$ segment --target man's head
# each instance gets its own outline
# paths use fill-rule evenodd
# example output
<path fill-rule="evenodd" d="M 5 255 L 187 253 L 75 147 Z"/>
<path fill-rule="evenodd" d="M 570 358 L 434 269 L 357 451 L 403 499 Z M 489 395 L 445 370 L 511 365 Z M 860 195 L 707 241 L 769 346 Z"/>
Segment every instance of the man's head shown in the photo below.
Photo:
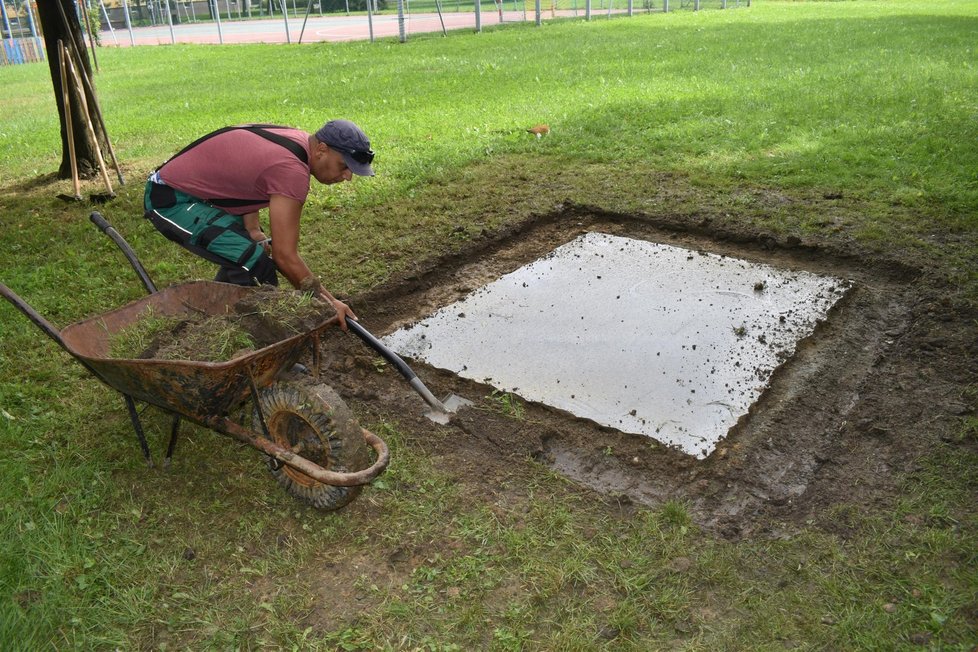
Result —
<path fill-rule="evenodd" d="M 315 156 L 311 166 L 314 175 L 321 183 L 333 183 L 348 179 L 346 175 L 337 180 L 334 167 L 346 168 L 353 174 L 364 176 L 373 176 L 374 172 L 370 164 L 373 159 L 374 153 L 370 146 L 370 141 L 364 132 L 352 122 L 347 120 L 334 120 L 327 123 L 315 133 L 316 149 L 321 156 Z M 328 150 L 335 153 L 331 156 L 318 145 L 325 145 Z M 341 158 L 337 161 L 336 154 Z M 338 165 L 341 159 L 343 165 Z"/>

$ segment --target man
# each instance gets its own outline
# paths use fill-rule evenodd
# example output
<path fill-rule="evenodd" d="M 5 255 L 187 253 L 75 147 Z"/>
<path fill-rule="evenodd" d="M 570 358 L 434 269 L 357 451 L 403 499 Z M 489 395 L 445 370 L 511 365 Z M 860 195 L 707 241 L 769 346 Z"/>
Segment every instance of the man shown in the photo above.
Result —
<path fill-rule="evenodd" d="M 242 285 L 278 284 L 277 271 L 281 271 L 294 287 L 311 291 L 333 305 L 341 328 L 346 331 L 346 318 L 357 318 L 348 306 L 334 297 L 316 278 L 298 253 L 300 216 L 309 191 L 311 176 L 328 185 L 351 180 L 352 175 L 373 176 L 372 162 L 374 155 L 365 132 L 348 120 L 332 120 L 314 134 L 275 125 L 243 125 L 216 130 L 193 142 L 158 168 L 147 181 L 144 198 L 145 216 L 163 235 L 196 254 L 221 266 L 215 280 Z M 266 237 L 259 223 L 258 210 L 268 206 L 270 237 Z"/>

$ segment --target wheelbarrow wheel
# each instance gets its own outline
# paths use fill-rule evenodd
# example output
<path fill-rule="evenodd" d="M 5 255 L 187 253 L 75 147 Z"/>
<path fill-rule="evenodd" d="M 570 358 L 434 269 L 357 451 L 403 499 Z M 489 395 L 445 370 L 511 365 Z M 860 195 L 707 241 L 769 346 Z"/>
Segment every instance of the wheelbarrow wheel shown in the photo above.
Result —
<path fill-rule="evenodd" d="M 332 388 L 325 384 L 311 385 L 277 382 L 259 392 L 259 401 L 272 441 L 329 470 L 341 472 L 356 472 L 370 465 L 370 450 L 364 440 L 362 432 L 350 410 Z M 272 474 L 287 493 L 301 501 L 322 510 L 329 511 L 339 509 L 358 497 L 362 487 L 343 487 L 326 485 L 299 471 L 270 457 L 269 466 Z M 256 410 L 253 416 L 253 427 L 260 435 L 264 436 Z"/>

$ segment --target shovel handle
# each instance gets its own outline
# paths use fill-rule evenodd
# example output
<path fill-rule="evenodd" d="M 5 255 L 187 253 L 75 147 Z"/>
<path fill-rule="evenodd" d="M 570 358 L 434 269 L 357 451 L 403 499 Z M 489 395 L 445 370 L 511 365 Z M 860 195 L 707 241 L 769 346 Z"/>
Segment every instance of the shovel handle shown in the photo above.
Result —
<path fill-rule="evenodd" d="M 417 377 L 411 368 L 395 353 L 387 347 L 355 320 L 348 318 L 346 321 L 348 329 L 356 335 L 371 348 L 381 355 L 384 359 L 397 368 L 397 369 L 409 382 Z"/>
<path fill-rule="evenodd" d="M 419 394 L 432 409 L 433 413 L 447 417 L 450 413 L 443 402 L 434 397 L 414 371 L 394 352 L 382 343 L 355 320 L 348 318 L 346 322 L 349 329 L 391 364 L 395 366 L 410 384 L 413 389 Z M 433 418 L 439 423 L 447 423 L 447 420 L 439 421 Z"/>

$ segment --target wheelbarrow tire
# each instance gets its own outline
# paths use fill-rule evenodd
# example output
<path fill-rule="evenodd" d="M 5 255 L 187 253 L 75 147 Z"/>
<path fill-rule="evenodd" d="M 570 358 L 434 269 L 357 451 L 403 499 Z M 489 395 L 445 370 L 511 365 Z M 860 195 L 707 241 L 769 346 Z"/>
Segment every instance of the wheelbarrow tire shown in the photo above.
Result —
<path fill-rule="evenodd" d="M 340 472 L 355 472 L 370 466 L 370 450 L 365 441 L 360 427 L 349 409 L 335 391 L 327 385 L 277 382 L 259 392 L 259 402 L 272 440 L 328 470 Z M 332 486 L 321 483 L 293 468 L 270 458 L 269 470 L 287 493 L 304 503 L 325 511 L 337 510 L 353 501 L 362 490 L 362 486 L 348 487 Z M 253 429 L 264 436 L 256 410 L 253 416 Z"/>

